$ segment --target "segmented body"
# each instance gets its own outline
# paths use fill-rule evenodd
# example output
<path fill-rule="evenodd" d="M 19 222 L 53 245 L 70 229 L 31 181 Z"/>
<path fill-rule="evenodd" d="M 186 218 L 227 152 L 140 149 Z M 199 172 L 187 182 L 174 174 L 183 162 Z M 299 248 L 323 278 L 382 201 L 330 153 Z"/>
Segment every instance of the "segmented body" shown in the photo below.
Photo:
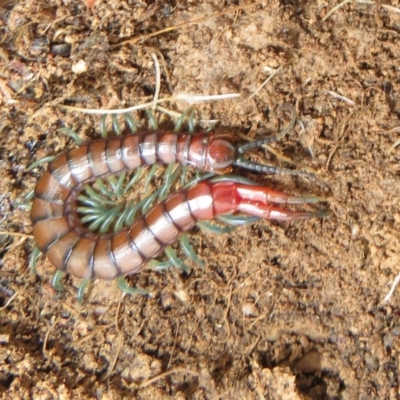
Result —
<path fill-rule="evenodd" d="M 209 183 L 201 183 L 190 189 L 174 194 L 154 207 L 145 215 L 136 220 L 131 227 L 112 234 L 100 235 L 89 232 L 80 222 L 76 210 L 76 198 L 83 185 L 97 178 L 130 170 L 146 165 L 179 163 L 183 165 L 191 165 L 201 170 L 212 171 L 226 170 L 232 162 L 235 151 L 233 144 L 222 135 L 208 134 L 187 135 L 167 132 L 131 133 L 123 136 L 97 140 L 80 146 L 60 155 L 49 164 L 47 172 L 41 177 L 35 189 L 31 217 L 34 236 L 39 249 L 45 253 L 54 266 L 80 278 L 94 277 L 104 279 L 112 279 L 117 276 L 137 272 L 151 259 L 157 256 L 169 244 L 175 241 L 179 234 L 192 228 L 198 219 L 209 219 L 215 216 L 212 199 L 214 187 Z"/>
<path fill-rule="evenodd" d="M 174 193 L 135 220 L 131 226 L 114 233 L 102 235 L 91 232 L 83 226 L 76 211 L 77 196 L 84 185 L 98 178 L 120 173 L 146 165 L 179 163 L 192 166 L 200 170 L 220 173 L 229 171 L 232 165 L 253 165 L 240 159 L 241 147 L 235 147 L 230 135 L 210 133 L 193 135 L 157 131 L 153 132 L 128 134 L 123 136 L 97 140 L 70 150 L 60 155 L 49 164 L 47 172 L 41 177 L 35 189 L 31 215 L 34 236 L 39 249 L 44 252 L 55 267 L 80 278 L 112 279 L 118 276 L 136 273 L 151 259 L 157 256 L 183 232 L 189 230 L 200 220 L 207 220 L 219 215 L 240 212 L 265 218 L 284 220 L 303 219 L 313 217 L 324 217 L 328 213 L 298 212 L 282 209 L 272 204 L 290 204 L 313 203 L 319 201 L 319 197 L 295 197 L 265 187 L 239 183 L 234 181 L 203 181 L 190 188 Z M 264 166 L 264 171 L 276 172 L 276 167 Z"/>

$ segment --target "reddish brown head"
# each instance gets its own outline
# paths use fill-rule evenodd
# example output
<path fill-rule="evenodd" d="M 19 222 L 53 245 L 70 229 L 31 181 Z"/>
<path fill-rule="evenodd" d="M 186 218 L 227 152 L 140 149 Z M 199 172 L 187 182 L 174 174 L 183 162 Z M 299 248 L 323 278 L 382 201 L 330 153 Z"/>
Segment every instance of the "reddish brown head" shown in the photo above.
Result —
<path fill-rule="evenodd" d="M 236 147 L 234 146 L 230 135 L 224 134 L 216 134 L 213 133 L 209 134 L 199 134 L 194 136 L 191 142 L 189 156 L 191 165 L 203 171 L 208 171 L 216 173 L 225 173 L 230 172 L 232 166 L 236 160 Z"/>

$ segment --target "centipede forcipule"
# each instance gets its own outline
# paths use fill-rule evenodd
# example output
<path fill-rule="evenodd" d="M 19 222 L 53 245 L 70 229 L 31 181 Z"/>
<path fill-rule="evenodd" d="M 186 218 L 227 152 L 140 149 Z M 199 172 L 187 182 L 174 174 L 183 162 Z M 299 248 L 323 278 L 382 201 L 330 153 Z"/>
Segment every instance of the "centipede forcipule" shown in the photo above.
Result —
<path fill-rule="evenodd" d="M 184 134 L 162 131 L 136 133 L 93 141 L 67 151 L 54 159 L 36 185 L 31 215 L 34 236 L 39 249 L 44 252 L 55 267 L 79 278 L 97 278 L 109 280 L 124 275 L 137 273 L 152 259 L 157 256 L 183 232 L 190 230 L 198 221 L 211 219 L 218 215 L 242 213 L 268 219 L 288 221 L 328 216 L 327 212 L 302 212 L 280 208 L 278 204 L 292 204 L 315 203 L 322 200 L 318 197 L 303 197 L 293 196 L 264 187 L 228 180 L 205 180 L 170 195 L 134 221 L 132 225 L 117 232 L 102 235 L 91 232 L 83 226 L 76 211 L 76 198 L 83 186 L 97 178 L 120 173 L 146 165 L 178 163 L 191 166 L 199 170 L 222 174 L 229 171 L 235 165 L 256 171 L 267 173 L 282 172 L 281 168 L 256 163 L 241 157 L 247 150 L 278 140 L 293 126 L 296 116 L 292 107 L 292 123 L 278 135 L 243 145 L 237 145 L 230 134 L 212 133 Z M 291 174 L 299 171 L 283 170 Z"/>

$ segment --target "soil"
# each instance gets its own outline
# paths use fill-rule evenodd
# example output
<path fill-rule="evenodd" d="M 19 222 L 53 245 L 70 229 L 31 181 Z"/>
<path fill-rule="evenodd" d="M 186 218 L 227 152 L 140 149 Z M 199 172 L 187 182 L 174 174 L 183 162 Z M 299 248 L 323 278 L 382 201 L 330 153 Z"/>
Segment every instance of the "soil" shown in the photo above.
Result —
<path fill-rule="evenodd" d="M 399 2 L 364 4 L 352 2 L 333 10 L 339 1 L 272 0 L 268 1 L 153 1 L 50 0 L 45 2 L 4 0 L 0 4 L 0 138 L 1 142 L 0 223 L 3 232 L 0 237 L 0 397 L 6 399 L 186 399 L 400 399 L 400 287 L 388 294 L 400 268 L 400 216 L 398 201 L 400 194 L 400 147 L 393 147 L 400 135 L 400 82 L 399 78 L 400 34 Z M 43 256 L 38 259 L 35 275 L 29 272 L 28 265 L 34 244 L 28 209 L 21 206 L 27 193 L 33 189 L 45 166 L 28 170 L 33 161 L 74 146 L 72 138 L 57 129 L 68 126 L 87 141 L 99 136 L 99 117 L 59 108 L 61 104 L 90 108 L 121 108 L 152 101 L 156 85 L 153 52 L 162 65 L 160 99 L 181 93 L 212 94 L 239 93 L 239 98 L 195 104 L 196 116 L 202 120 L 219 120 L 219 129 L 253 137 L 276 132 L 285 122 L 276 107 L 287 102 L 295 107 L 298 115 L 294 130 L 273 148 L 292 162 L 259 150 L 258 157 L 282 167 L 312 171 L 323 185 L 307 178 L 282 174 L 268 176 L 235 169 L 237 173 L 288 193 L 323 196 L 327 201 L 305 209 L 331 210 L 332 217 L 295 223 L 260 221 L 227 234 L 216 235 L 196 229 L 190 235 L 192 245 L 205 263 L 204 269 L 194 264 L 189 274 L 175 268 L 159 272 L 149 267 L 126 281 L 149 291 L 151 296 L 124 296 L 115 283 L 95 280 L 81 305 L 76 296 L 79 280 L 66 276 L 63 291 L 55 291 L 50 282 L 55 269 Z M 163 105 L 181 113 L 189 104 L 179 101 Z M 169 124 L 164 114 L 159 113 L 160 126 Z M 263 87 L 259 88 L 272 73 L 276 73 Z M 144 112 L 134 116 L 143 121 Z"/>

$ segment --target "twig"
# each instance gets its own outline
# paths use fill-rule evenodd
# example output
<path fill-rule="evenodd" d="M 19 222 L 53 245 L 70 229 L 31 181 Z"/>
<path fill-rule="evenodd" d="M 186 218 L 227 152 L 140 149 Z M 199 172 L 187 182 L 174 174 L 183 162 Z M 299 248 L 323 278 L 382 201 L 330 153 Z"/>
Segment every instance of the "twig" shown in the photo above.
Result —
<path fill-rule="evenodd" d="M 160 92 L 161 80 L 160 65 L 157 57 L 155 53 L 152 53 L 151 56 L 154 62 L 155 70 L 156 82 L 156 86 L 154 96 L 154 103 L 152 107 L 153 114 L 155 112 L 157 105 L 157 101 L 159 97 Z"/>
<path fill-rule="evenodd" d="M 383 305 L 387 304 L 390 300 L 397 286 L 400 282 L 400 271 L 399 273 L 394 280 L 390 289 L 388 293 L 385 297 L 381 302 L 380 304 Z"/>

